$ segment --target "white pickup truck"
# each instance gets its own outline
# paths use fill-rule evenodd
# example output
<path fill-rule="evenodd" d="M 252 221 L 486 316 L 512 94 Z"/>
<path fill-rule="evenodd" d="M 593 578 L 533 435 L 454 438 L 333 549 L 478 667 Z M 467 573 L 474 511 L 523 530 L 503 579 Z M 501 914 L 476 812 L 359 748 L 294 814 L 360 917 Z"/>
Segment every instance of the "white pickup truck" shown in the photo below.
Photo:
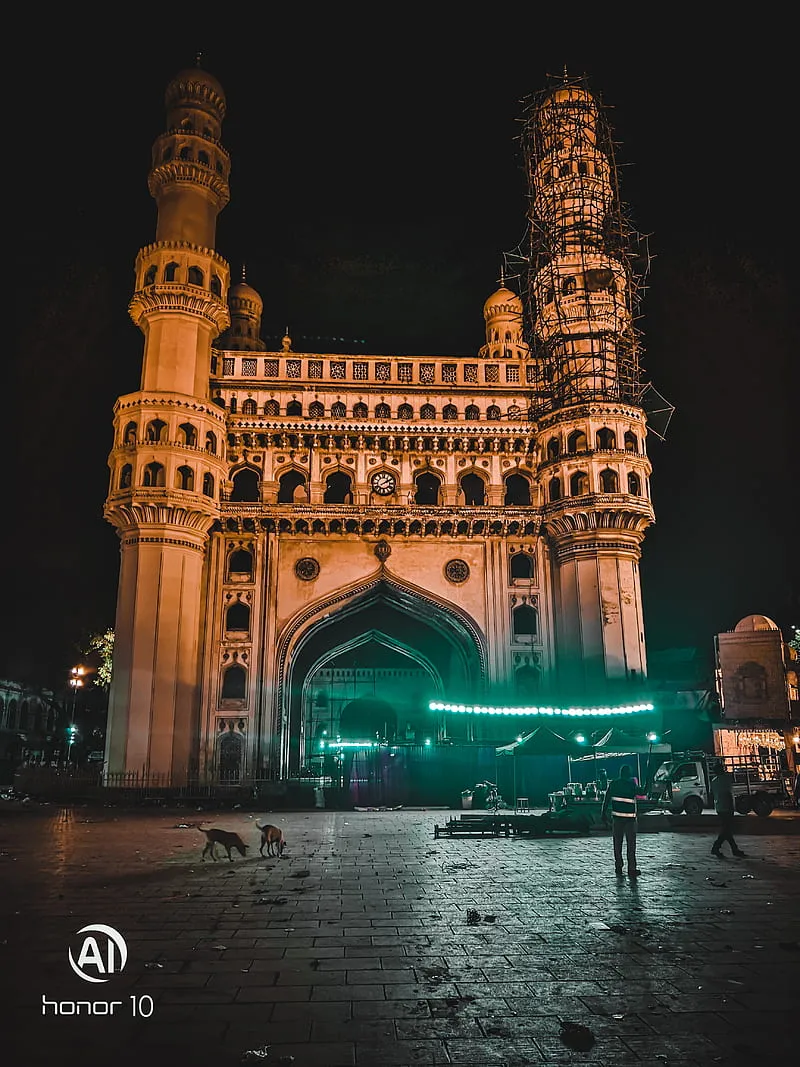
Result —
<path fill-rule="evenodd" d="M 766 817 L 785 800 L 785 787 L 777 761 L 759 759 L 755 756 L 711 756 L 703 752 L 673 753 L 672 759 L 661 764 L 655 772 L 648 799 L 673 813 L 700 814 L 703 810 L 714 806 L 711 790 L 711 781 L 720 763 L 724 762 L 733 777 L 733 791 L 736 810 L 742 815 L 754 811 L 758 816 Z"/>

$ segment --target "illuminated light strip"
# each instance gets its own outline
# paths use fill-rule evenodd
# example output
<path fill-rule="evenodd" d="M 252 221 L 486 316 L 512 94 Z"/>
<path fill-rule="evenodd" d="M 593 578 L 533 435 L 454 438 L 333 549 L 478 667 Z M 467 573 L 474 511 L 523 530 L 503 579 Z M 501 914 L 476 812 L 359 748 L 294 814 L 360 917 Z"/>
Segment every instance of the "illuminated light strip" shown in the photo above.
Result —
<path fill-rule="evenodd" d="M 333 742 L 326 742 L 324 741 L 320 743 L 320 747 L 335 748 L 364 748 L 379 747 L 380 743 L 376 741 L 355 741 Z"/>
<path fill-rule="evenodd" d="M 469 714 L 476 714 L 526 716 L 598 716 L 623 715 L 655 711 L 655 706 L 650 703 L 612 707 L 578 708 L 534 707 L 492 707 L 475 705 L 449 704 L 432 701 L 429 704 L 429 710 L 436 711 Z"/>

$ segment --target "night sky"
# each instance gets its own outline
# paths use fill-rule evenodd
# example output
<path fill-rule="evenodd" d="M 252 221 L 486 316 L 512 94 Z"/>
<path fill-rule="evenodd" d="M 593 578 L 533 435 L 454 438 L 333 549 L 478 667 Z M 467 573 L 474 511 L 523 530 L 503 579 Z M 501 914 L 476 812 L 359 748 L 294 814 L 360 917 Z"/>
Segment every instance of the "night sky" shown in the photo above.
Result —
<path fill-rule="evenodd" d="M 581 31 L 530 15 L 519 20 L 497 10 L 472 24 L 390 23 L 371 31 L 332 19 L 327 25 L 260 20 L 209 37 L 109 42 L 97 53 L 75 27 L 48 26 L 6 103 L 15 113 L 9 227 L 19 234 L 6 263 L 16 277 L 16 334 L 5 406 L 12 460 L 7 468 L 3 563 L 4 622 L 0 676 L 59 686 L 89 633 L 113 626 L 118 562 L 117 534 L 102 518 L 115 398 L 138 388 L 142 338 L 127 316 L 136 251 L 155 237 L 155 205 L 145 188 L 152 142 L 165 125 L 163 94 L 168 80 L 203 50 L 203 63 L 224 85 L 229 106 L 222 139 L 232 158 L 231 202 L 219 218 L 217 249 L 264 297 L 263 337 L 276 347 L 287 324 L 297 350 L 474 355 L 484 340 L 482 304 L 496 285 L 503 254 L 525 243 L 525 185 L 518 139 L 524 98 L 548 85 L 547 74 L 585 74 L 612 114 L 625 203 L 654 256 L 642 309 L 645 375 L 676 408 L 665 442 L 649 439 L 656 520 L 644 543 L 642 578 L 648 647 L 695 646 L 711 656 L 714 636 L 750 613 L 766 613 L 785 631 L 800 620 L 797 573 L 789 558 L 797 499 L 797 390 L 797 295 L 789 287 L 797 180 L 792 169 L 797 118 L 786 47 L 751 26 L 693 26 L 689 42 L 667 24 L 647 30 L 605 18 Z"/>

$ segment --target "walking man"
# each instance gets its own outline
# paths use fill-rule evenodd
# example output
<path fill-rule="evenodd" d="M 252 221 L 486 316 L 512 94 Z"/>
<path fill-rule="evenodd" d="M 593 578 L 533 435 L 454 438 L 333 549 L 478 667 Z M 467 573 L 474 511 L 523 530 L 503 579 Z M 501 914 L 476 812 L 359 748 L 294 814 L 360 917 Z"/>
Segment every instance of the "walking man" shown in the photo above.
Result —
<path fill-rule="evenodd" d="M 610 807 L 612 815 L 612 833 L 616 876 L 623 876 L 623 864 L 622 847 L 624 838 L 626 845 L 626 854 L 629 878 L 635 878 L 641 873 L 636 867 L 636 841 L 637 829 L 636 786 L 632 777 L 632 772 L 630 766 L 622 766 L 618 778 L 610 782 L 603 802 L 602 817 L 605 821 Z"/>
<path fill-rule="evenodd" d="M 743 857 L 747 854 L 739 848 L 733 836 L 733 824 L 735 815 L 734 800 L 732 787 L 733 779 L 725 764 L 721 762 L 716 776 L 712 779 L 711 786 L 716 811 L 719 819 L 720 831 L 711 851 L 714 856 L 721 856 L 722 844 L 727 841 L 730 845 L 733 855 L 737 857 Z"/>

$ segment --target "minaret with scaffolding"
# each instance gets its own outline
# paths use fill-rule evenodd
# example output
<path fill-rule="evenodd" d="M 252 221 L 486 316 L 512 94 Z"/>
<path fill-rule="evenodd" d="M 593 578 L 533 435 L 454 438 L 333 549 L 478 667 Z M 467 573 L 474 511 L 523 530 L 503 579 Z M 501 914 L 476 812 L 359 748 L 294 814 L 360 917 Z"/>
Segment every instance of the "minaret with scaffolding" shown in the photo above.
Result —
<path fill-rule="evenodd" d="M 638 237 L 627 222 L 621 204 L 611 134 L 602 107 L 583 80 L 565 78 L 531 100 L 526 111 L 522 138 L 529 191 L 530 244 L 527 253 L 526 331 L 534 367 L 531 412 L 540 436 L 539 480 L 545 509 L 543 526 L 551 559 L 559 684 L 565 698 L 598 700 L 645 678 L 646 662 L 639 573 L 640 544 L 654 517 L 649 494 L 650 464 L 645 451 L 647 426 L 639 361 L 641 345 L 635 322 L 640 280 L 635 268 Z"/>

